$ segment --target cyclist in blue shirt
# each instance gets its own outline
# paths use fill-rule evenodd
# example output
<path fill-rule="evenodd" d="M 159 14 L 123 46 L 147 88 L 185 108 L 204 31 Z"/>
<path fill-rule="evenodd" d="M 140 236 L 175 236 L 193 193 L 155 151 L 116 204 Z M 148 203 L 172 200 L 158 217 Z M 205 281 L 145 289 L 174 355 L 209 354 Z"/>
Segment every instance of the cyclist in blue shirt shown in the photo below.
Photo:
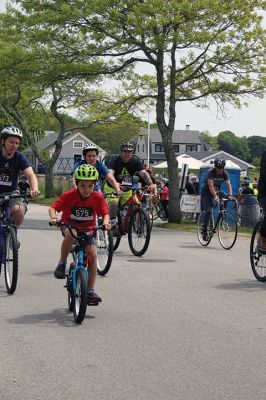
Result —
<path fill-rule="evenodd" d="M 95 191 L 101 192 L 101 182 L 106 180 L 110 185 L 114 189 L 115 189 L 118 194 L 121 194 L 120 186 L 108 169 L 102 162 L 97 159 L 99 151 L 97 146 L 93 143 L 89 143 L 84 146 L 82 153 L 84 159 L 78 162 L 73 166 L 71 170 L 72 175 L 78 167 L 83 164 L 88 164 L 94 166 L 97 170 L 99 174 L 99 178 L 97 184 L 96 182 Z"/>
<path fill-rule="evenodd" d="M 0 153 L 0 193 L 16 194 L 20 194 L 18 187 L 18 181 L 19 173 L 22 172 L 29 182 L 30 188 L 30 193 L 31 197 L 35 197 L 39 196 L 38 183 L 37 179 L 28 160 L 21 152 L 17 151 L 23 135 L 21 131 L 13 125 L 9 125 L 2 130 L 0 134 L 1 143 L 2 147 Z M 19 198 L 10 199 L 11 213 L 11 217 L 14 221 L 17 228 L 22 224 L 26 211 L 26 204 Z"/>

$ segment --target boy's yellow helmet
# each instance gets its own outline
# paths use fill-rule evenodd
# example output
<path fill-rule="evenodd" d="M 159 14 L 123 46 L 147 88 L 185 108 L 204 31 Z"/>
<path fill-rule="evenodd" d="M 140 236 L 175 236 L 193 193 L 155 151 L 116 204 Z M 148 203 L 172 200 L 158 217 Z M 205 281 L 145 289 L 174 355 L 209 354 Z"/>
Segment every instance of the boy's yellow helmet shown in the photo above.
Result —
<path fill-rule="evenodd" d="M 73 175 L 76 181 L 77 180 L 93 180 L 97 181 L 99 176 L 97 169 L 93 166 L 86 164 L 82 164 L 74 171 Z"/>

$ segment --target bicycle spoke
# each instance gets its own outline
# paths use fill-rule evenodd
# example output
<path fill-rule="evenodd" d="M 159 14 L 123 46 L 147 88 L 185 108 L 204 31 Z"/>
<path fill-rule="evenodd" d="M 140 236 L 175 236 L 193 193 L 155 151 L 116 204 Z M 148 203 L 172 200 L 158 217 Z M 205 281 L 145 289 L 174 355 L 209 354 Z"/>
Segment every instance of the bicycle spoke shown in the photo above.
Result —
<path fill-rule="evenodd" d="M 226 211 L 224 213 L 223 211 L 218 227 L 218 236 L 220 243 L 221 244 L 223 248 L 228 250 L 232 248 L 235 243 L 237 235 L 237 225 L 236 220 L 230 212 Z"/>

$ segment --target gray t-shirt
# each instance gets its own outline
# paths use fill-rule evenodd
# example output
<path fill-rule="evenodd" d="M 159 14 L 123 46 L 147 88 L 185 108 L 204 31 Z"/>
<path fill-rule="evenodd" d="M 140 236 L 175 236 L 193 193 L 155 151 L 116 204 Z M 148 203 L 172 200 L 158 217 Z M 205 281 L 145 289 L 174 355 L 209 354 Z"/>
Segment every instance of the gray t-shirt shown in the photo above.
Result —
<path fill-rule="evenodd" d="M 222 170 L 221 173 L 217 173 L 215 169 L 216 168 L 213 168 L 208 170 L 206 176 L 206 180 L 201 190 L 201 195 L 205 196 L 207 195 L 212 196 L 207 182 L 209 179 L 212 180 L 214 185 L 215 191 L 220 191 L 221 186 L 224 181 L 229 181 L 229 175 L 227 171 L 226 170 Z"/>

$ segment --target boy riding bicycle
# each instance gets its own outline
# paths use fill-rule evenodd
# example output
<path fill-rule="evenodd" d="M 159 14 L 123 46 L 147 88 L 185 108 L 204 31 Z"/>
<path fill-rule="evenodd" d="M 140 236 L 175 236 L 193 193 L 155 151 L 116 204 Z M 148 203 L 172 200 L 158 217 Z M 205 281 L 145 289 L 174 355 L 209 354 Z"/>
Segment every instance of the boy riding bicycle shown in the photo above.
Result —
<path fill-rule="evenodd" d="M 95 167 L 85 164 L 78 167 L 73 174 L 77 187 L 62 194 L 58 199 L 53 202 L 48 210 L 51 222 L 54 226 L 57 223 L 56 212 L 62 212 L 61 221 L 70 224 L 76 229 L 77 233 L 87 231 L 96 227 L 96 216 L 100 214 L 103 218 L 103 225 L 106 230 L 111 230 L 108 209 L 105 199 L 102 194 L 94 191 L 95 185 L 98 178 L 98 173 Z M 87 239 L 85 250 L 88 257 L 89 272 L 88 287 L 88 300 L 89 304 L 101 302 L 101 298 L 95 293 L 94 289 L 96 277 L 97 265 L 97 252 L 95 239 Z M 55 279 L 64 279 L 67 260 L 67 257 L 72 248 L 75 239 L 74 239 L 67 228 L 63 226 L 62 231 L 64 238 L 61 247 L 61 255 L 60 260 L 54 272 Z"/>

